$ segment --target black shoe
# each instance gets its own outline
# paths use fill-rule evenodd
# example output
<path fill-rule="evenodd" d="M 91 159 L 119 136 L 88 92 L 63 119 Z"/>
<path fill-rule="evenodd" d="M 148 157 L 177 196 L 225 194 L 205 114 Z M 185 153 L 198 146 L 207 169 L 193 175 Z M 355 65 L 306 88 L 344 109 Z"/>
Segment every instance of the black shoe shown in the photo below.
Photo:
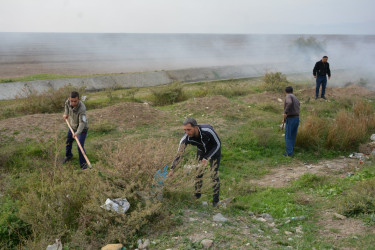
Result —
<path fill-rule="evenodd" d="M 68 156 L 64 157 L 62 164 L 63 163 L 64 165 L 67 161 L 72 160 L 70 159 L 74 156 Z"/>
<path fill-rule="evenodd" d="M 201 198 L 201 194 L 199 193 L 195 193 L 194 195 L 195 199 L 200 199 Z"/>
<path fill-rule="evenodd" d="M 321 97 L 321 98 L 326 100 L 328 99 L 324 96 Z"/>
<path fill-rule="evenodd" d="M 81 168 L 82 170 L 87 169 L 87 164 L 85 163 L 84 162 L 81 166 Z"/>
<path fill-rule="evenodd" d="M 315 100 L 319 99 L 317 98 L 319 97 L 315 97 Z"/>
<path fill-rule="evenodd" d="M 219 208 L 220 204 L 220 202 L 213 201 L 212 205 L 213 205 L 214 208 Z"/>

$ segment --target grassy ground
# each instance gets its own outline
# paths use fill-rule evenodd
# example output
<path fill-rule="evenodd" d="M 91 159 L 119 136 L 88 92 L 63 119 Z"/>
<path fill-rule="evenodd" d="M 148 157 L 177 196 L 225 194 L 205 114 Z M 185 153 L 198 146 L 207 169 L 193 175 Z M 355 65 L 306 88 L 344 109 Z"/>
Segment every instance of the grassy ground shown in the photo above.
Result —
<path fill-rule="evenodd" d="M 285 158 L 282 154 L 285 150 L 283 133 L 279 128 L 282 117 L 284 94 L 270 90 L 264 91 L 262 78 L 180 84 L 150 88 L 112 90 L 85 94 L 90 126 L 85 148 L 95 169 L 79 171 L 76 149 L 73 161 L 63 167 L 60 163 L 64 153 L 64 138 L 66 131 L 60 112 L 43 114 L 35 107 L 33 111 L 20 107 L 26 102 L 6 101 L 1 104 L 0 135 L 0 179 L 0 248 L 13 248 L 23 246 L 33 249 L 42 249 L 59 237 L 67 249 L 97 249 L 106 244 L 119 242 L 132 249 L 137 247 L 137 239 L 150 239 L 152 249 L 202 249 L 201 239 L 212 239 L 215 247 L 222 249 L 238 248 L 243 249 L 261 248 L 274 249 L 294 248 L 299 249 L 338 249 L 342 248 L 369 249 L 375 245 L 375 214 L 374 189 L 375 163 L 371 157 L 364 161 L 347 159 L 349 153 L 358 151 L 360 145 L 369 142 L 369 136 L 375 131 L 370 119 L 374 112 L 375 93 L 353 86 L 328 90 L 329 101 L 313 100 L 314 93 L 311 82 L 296 81 L 291 84 L 301 102 L 301 138 L 315 142 L 307 145 L 301 141 L 296 147 L 295 158 Z M 172 161 L 182 134 L 181 122 L 188 116 L 195 117 L 199 122 L 212 124 L 222 140 L 222 161 L 220 167 L 221 199 L 234 198 L 230 203 L 217 209 L 210 206 L 212 194 L 208 171 L 204 178 L 204 195 L 198 202 L 192 198 L 194 187 L 194 171 L 183 166 L 193 165 L 194 149 L 190 147 L 175 177 L 166 180 L 163 201 L 148 196 L 155 171 Z M 346 127 L 340 128 L 341 133 L 333 133 L 339 113 L 344 111 L 355 119 L 359 101 L 367 119 L 363 129 L 365 136 L 352 139 L 351 143 L 342 148 L 342 140 L 336 140 L 332 146 L 323 140 L 331 132 L 338 138 L 344 138 Z M 131 203 L 131 210 L 124 216 L 99 208 L 108 198 L 126 197 Z M 228 222 L 214 222 L 212 216 L 220 212 L 227 218 Z M 316 128 L 326 131 L 320 135 L 323 139 L 315 141 Z M 317 123 L 306 122 L 312 117 L 322 118 Z M 338 219 L 335 213 L 346 215 L 346 219 Z M 289 218 L 304 216 L 298 221 Z"/>

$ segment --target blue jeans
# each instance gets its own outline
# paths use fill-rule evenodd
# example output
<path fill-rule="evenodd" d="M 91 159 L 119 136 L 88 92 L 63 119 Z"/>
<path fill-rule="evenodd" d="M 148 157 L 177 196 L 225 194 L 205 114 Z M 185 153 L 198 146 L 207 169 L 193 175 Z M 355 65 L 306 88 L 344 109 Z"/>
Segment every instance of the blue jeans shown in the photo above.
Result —
<path fill-rule="evenodd" d="M 75 140 L 72 136 L 72 134 L 70 130 L 68 130 L 66 142 L 66 151 L 65 156 L 68 157 L 72 157 L 73 155 L 71 151 L 73 142 Z M 87 163 L 77 144 L 77 147 L 79 155 L 79 159 L 81 168 L 86 168 Z M 78 137 L 78 139 L 83 149 L 84 149 L 84 143 L 87 135 L 87 131 L 83 131 Z"/>
<path fill-rule="evenodd" d="M 319 92 L 321 84 L 322 86 L 322 90 L 321 97 L 324 97 L 325 95 L 325 91 L 327 83 L 327 76 L 317 75 L 316 82 L 316 97 L 319 97 Z"/>
<path fill-rule="evenodd" d="M 299 124 L 299 117 L 293 117 L 289 118 L 286 118 L 285 127 L 285 138 L 286 148 L 286 152 L 288 156 L 292 156 L 293 155 L 293 151 L 297 135 L 298 128 Z"/>

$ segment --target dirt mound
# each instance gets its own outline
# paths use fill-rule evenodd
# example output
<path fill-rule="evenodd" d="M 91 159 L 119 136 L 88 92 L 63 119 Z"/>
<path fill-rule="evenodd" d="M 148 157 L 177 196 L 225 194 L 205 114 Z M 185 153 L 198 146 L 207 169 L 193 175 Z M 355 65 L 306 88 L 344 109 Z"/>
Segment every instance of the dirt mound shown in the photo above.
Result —
<path fill-rule="evenodd" d="M 148 105 L 149 104 L 131 103 L 122 103 L 116 105 L 100 109 L 92 110 L 88 110 L 87 114 L 89 121 L 89 127 L 101 126 L 98 123 L 109 123 L 118 129 L 128 128 L 132 128 L 153 122 L 158 123 L 163 122 L 165 116 L 163 112 Z M 54 137 L 62 131 L 67 131 L 67 127 L 62 118 L 63 112 L 59 114 L 36 114 L 2 120 L 0 122 L 0 128 L 1 140 L 5 140 L 5 137 L 12 137 L 17 141 L 23 141 L 28 138 L 35 139 L 46 139 Z"/>
<path fill-rule="evenodd" d="M 346 87 L 343 87 L 333 88 L 327 87 L 326 92 L 326 97 L 329 98 L 348 98 L 353 96 L 366 97 L 375 97 L 375 92 L 373 91 L 358 85 L 350 85 Z M 315 87 L 313 87 L 313 88 L 300 90 L 295 93 L 297 97 L 304 98 L 311 98 L 315 97 Z"/>
<path fill-rule="evenodd" d="M 348 172 L 354 173 L 360 165 L 361 167 L 359 159 L 354 159 L 342 157 L 337 159 L 331 160 L 327 160 L 314 164 L 308 165 L 301 163 L 295 166 L 291 167 L 286 167 L 282 166 L 277 168 L 273 170 L 263 178 L 258 180 L 252 180 L 251 182 L 257 185 L 267 187 L 273 187 L 278 188 L 288 186 L 292 181 L 296 180 L 303 175 L 307 173 L 315 174 L 320 175 L 331 175 L 336 176 L 345 177 Z"/>
<path fill-rule="evenodd" d="M 262 93 L 252 94 L 248 95 L 242 98 L 243 101 L 250 104 L 269 103 L 274 103 L 283 104 L 285 97 L 285 95 L 279 93 L 269 92 L 267 91 Z"/>

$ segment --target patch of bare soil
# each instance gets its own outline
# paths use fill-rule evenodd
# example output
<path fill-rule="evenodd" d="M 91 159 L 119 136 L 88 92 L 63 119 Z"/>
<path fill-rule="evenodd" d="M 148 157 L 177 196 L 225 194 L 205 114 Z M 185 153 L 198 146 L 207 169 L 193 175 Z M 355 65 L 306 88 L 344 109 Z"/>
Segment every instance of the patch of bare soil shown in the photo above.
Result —
<path fill-rule="evenodd" d="M 89 122 L 89 127 L 97 125 L 104 122 L 114 125 L 116 129 L 132 128 L 150 123 L 163 123 L 166 116 L 163 112 L 145 104 L 135 103 L 122 103 L 116 105 L 100 109 L 92 110 L 88 110 L 87 114 Z M 17 141 L 23 141 L 27 138 L 36 139 L 48 139 L 58 134 L 62 130 L 69 130 L 62 117 L 63 113 L 59 114 L 36 114 L 2 120 L 0 122 L 0 132 L 2 136 L 12 137 Z"/>
<path fill-rule="evenodd" d="M 319 214 L 319 218 L 318 224 L 324 227 L 323 228 L 320 233 L 325 236 L 332 236 L 337 239 L 342 238 L 352 237 L 358 235 L 362 235 L 366 233 L 375 233 L 375 226 L 366 226 L 363 221 L 352 218 L 338 218 L 335 214 L 336 212 L 329 210 L 325 210 L 327 211 L 323 211 Z"/>
<path fill-rule="evenodd" d="M 315 174 L 320 175 L 325 175 L 338 176 L 344 178 L 348 172 L 352 173 L 356 171 L 363 166 L 358 159 L 354 159 L 343 157 L 338 159 L 328 160 L 322 161 L 316 164 L 306 164 L 300 163 L 293 166 L 287 166 L 289 167 L 281 166 L 273 170 L 268 174 L 260 179 L 255 180 L 251 180 L 251 182 L 257 185 L 265 187 L 273 187 L 278 188 L 288 186 L 292 181 L 296 180 L 303 175 L 307 173 Z"/>

